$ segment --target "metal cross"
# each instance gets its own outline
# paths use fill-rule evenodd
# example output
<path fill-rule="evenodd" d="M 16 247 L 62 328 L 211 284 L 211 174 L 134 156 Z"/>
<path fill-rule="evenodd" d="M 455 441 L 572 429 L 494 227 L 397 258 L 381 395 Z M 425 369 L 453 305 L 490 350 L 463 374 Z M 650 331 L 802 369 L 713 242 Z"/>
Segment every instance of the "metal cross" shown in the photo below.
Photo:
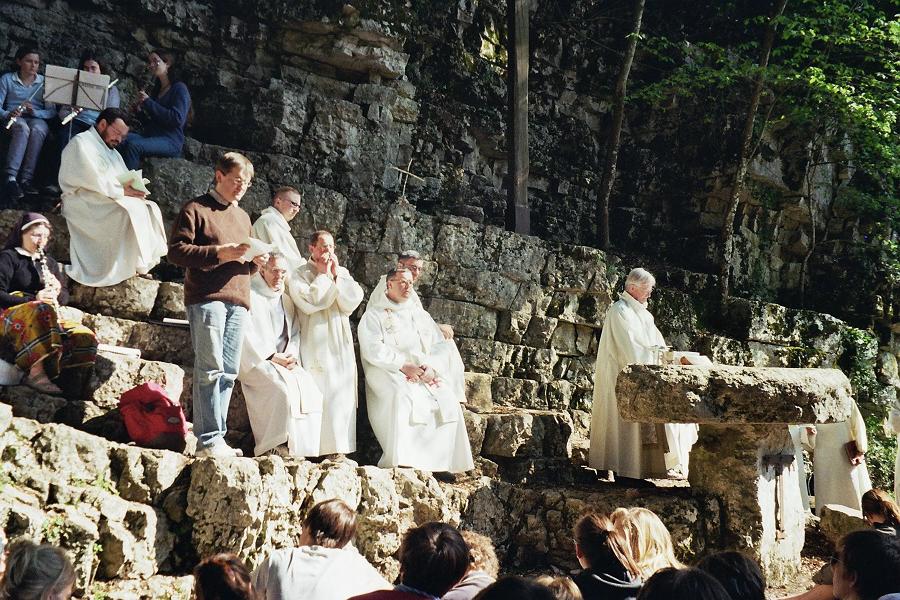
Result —
<path fill-rule="evenodd" d="M 388 167 L 399 172 L 400 174 L 398 178 L 398 185 L 401 186 L 400 195 L 401 200 L 405 201 L 406 197 L 405 193 L 407 184 L 410 177 L 422 182 L 426 181 L 410 171 L 412 162 L 413 162 L 411 158 L 406 169 L 404 169 L 391 165 Z"/>

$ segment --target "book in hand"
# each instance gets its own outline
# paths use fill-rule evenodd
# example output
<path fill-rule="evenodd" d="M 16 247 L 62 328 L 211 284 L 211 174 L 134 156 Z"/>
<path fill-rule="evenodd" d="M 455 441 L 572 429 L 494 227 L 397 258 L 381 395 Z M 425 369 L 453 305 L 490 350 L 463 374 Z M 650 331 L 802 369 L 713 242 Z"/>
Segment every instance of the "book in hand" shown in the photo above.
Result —
<path fill-rule="evenodd" d="M 862 463 L 864 459 L 864 453 L 860 451 L 858 444 L 854 439 L 844 444 L 844 448 L 851 465 L 858 465 Z"/>
<path fill-rule="evenodd" d="M 131 170 L 119 175 L 117 179 L 124 186 L 131 185 L 132 188 L 136 190 L 144 193 L 149 196 L 150 192 L 146 185 L 150 183 L 150 180 L 143 177 L 142 170 Z"/>

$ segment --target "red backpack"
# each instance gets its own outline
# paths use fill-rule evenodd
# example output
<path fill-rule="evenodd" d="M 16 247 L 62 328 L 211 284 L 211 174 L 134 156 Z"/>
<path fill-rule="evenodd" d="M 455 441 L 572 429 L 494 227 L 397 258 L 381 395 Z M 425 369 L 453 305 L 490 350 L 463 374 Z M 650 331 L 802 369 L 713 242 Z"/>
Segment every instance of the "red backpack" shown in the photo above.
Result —
<path fill-rule="evenodd" d="M 119 409 L 129 436 L 137 444 L 144 447 L 171 450 L 182 453 L 186 444 L 187 423 L 181 406 L 173 402 L 169 397 L 165 388 L 154 382 L 148 382 L 135 387 L 122 394 L 119 403 Z"/>

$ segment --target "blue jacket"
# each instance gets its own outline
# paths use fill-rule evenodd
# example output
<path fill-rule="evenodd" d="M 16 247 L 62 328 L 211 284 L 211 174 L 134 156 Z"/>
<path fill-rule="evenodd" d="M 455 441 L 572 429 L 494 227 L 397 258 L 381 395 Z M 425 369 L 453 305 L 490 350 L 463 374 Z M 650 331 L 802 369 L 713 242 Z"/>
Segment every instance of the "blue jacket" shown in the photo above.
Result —
<path fill-rule="evenodd" d="M 149 119 L 144 118 L 145 126 L 140 134 L 144 137 L 162 137 L 169 138 L 181 148 L 184 141 L 184 130 L 191 105 L 191 99 L 187 86 L 181 82 L 176 82 L 163 94 L 157 98 L 148 98 L 141 104 L 141 110 Z"/>
<path fill-rule="evenodd" d="M 45 104 L 43 99 L 44 91 L 43 87 L 44 75 L 37 74 L 35 80 L 30 86 L 26 86 L 19 77 L 18 72 L 7 72 L 0 77 L 0 119 L 6 120 L 12 111 L 19 107 L 23 102 L 27 101 L 38 86 L 42 87 L 30 101 L 34 111 L 31 116 L 49 120 L 53 118 L 57 112 L 56 105 L 51 103 Z"/>

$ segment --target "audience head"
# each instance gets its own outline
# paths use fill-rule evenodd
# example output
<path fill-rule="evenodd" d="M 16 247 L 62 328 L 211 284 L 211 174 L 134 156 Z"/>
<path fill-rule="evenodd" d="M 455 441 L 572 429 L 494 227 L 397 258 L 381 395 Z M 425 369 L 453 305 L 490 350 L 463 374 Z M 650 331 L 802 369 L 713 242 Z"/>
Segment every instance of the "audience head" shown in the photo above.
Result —
<path fill-rule="evenodd" d="M 29 540 L 22 539 L 9 545 L 6 560 L 6 570 L 0 586 L 0 598 L 7 600 L 65 600 L 70 598 L 75 581 L 75 574 L 72 564 L 63 550 L 51 545 L 39 545 Z"/>
<path fill-rule="evenodd" d="M 237 152 L 226 152 L 218 158 L 215 167 L 215 191 L 228 202 L 236 202 L 242 198 L 251 185 L 255 173 L 252 162 L 245 156 Z"/>
<path fill-rule="evenodd" d="M 485 588 L 475 596 L 475 600 L 556 600 L 554 593 L 547 587 L 519 576 L 506 576 Z"/>
<path fill-rule="evenodd" d="M 303 522 L 302 530 L 301 545 L 312 545 L 339 549 L 344 547 L 354 538 L 356 530 L 356 511 L 340 499 L 331 499 L 318 503 L 312 507 Z"/>
<path fill-rule="evenodd" d="M 900 538 L 873 530 L 863 530 L 847 534 L 838 544 L 837 551 L 831 560 L 833 572 L 833 594 L 839 600 L 874 600 L 889 593 L 900 592 Z"/>
<path fill-rule="evenodd" d="M 491 578 L 497 578 L 499 571 L 499 562 L 491 539 L 484 535 L 468 530 L 460 532 L 469 550 L 470 560 L 469 571 L 481 571 L 488 574 Z"/>
<path fill-rule="evenodd" d="M 278 252 L 270 252 L 268 260 L 266 264 L 261 270 L 261 276 L 269 288 L 277 292 L 282 292 L 285 288 L 285 283 L 289 270 L 289 266 L 284 255 Z"/>
<path fill-rule="evenodd" d="M 656 283 L 654 276 L 643 268 L 636 268 L 631 270 L 626 278 L 625 285 L 625 291 L 639 302 L 646 303 L 652 293 Z"/>
<path fill-rule="evenodd" d="M 95 126 L 98 133 L 108 148 L 115 149 L 128 135 L 130 126 L 129 116 L 127 112 L 119 108 L 113 107 L 109 107 L 101 111 L 97 118 Z"/>
<path fill-rule="evenodd" d="M 424 269 L 424 262 L 420 254 L 413 250 L 405 250 L 398 255 L 398 265 L 409 270 L 411 273 L 413 278 L 413 282 L 417 281 Z"/>
<path fill-rule="evenodd" d="M 680 569 L 666 568 L 659 571 L 648 579 L 643 585 L 638 595 L 638 600 L 730 600 L 728 593 L 717 580 L 705 572 L 695 568 L 686 568 Z"/>
<path fill-rule="evenodd" d="M 697 564 L 697 568 L 713 576 L 725 589 L 732 600 L 765 600 L 766 581 L 758 563 L 753 559 L 745 554 L 735 551 L 727 551 L 711 555 L 704 558 Z"/>
<path fill-rule="evenodd" d="M 640 570 L 641 577 L 645 579 L 660 569 L 668 567 L 680 568 L 684 566 L 675 556 L 671 536 L 667 528 L 654 512 L 642 507 L 634 507 L 626 509 L 618 509 L 611 514 L 611 518 L 618 530 L 624 532 L 629 544 L 633 558 Z"/>
<path fill-rule="evenodd" d="M 195 579 L 194 592 L 197 600 L 257 600 L 258 596 L 253 589 L 251 576 L 244 564 L 236 555 L 229 553 L 220 553 L 207 558 L 200 562 L 195 568 L 193 573 Z"/>
<path fill-rule="evenodd" d="M 437 522 L 430 522 L 406 531 L 400 550 L 401 580 L 403 584 L 440 598 L 464 577 L 469 565 L 469 549 L 459 532 L 452 526 Z"/>
<path fill-rule="evenodd" d="M 31 254 L 45 247 L 49 240 L 52 228 L 47 218 L 38 213 L 26 212 L 14 225 L 7 238 L 4 249 L 9 249 L 20 247 Z"/>
<path fill-rule="evenodd" d="M 19 48 L 15 55 L 15 62 L 19 75 L 29 79 L 37 75 L 41 62 L 41 58 L 39 50 L 34 46 L 27 45 Z"/>
<path fill-rule="evenodd" d="M 864 517 L 870 525 L 875 525 L 879 523 L 885 523 L 896 528 L 900 528 L 900 508 L 896 502 L 885 491 L 878 489 L 871 489 L 862 496 L 861 503 L 862 512 Z"/>
<path fill-rule="evenodd" d="M 584 600 L 581 592 L 575 583 L 570 577 L 564 576 L 552 576 L 546 575 L 535 578 L 535 583 L 542 585 L 549 589 L 553 596 L 557 600 Z"/>
<path fill-rule="evenodd" d="M 577 557 L 582 567 L 596 573 L 606 573 L 614 575 L 627 575 L 634 579 L 640 577 L 640 571 L 632 556 L 628 541 L 624 533 L 618 530 L 606 515 L 599 513 L 588 513 L 579 519 L 574 528 L 575 548 Z"/>
<path fill-rule="evenodd" d="M 397 267 L 389 270 L 386 276 L 386 295 L 392 302 L 399 303 L 405 302 L 412 296 L 413 290 L 413 278 L 412 274 L 408 269 Z"/>
<path fill-rule="evenodd" d="M 299 191 L 293 187 L 287 186 L 283 186 L 276 189 L 273 198 L 273 206 L 287 221 L 291 221 L 299 212 L 301 208 L 302 197 Z"/>
<path fill-rule="evenodd" d="M 333 236 L 328 230 L 318 230 L 313 233 L 310 238 L 309 251 L 313 261 L 318 261 L 333 255 L 335 251 L 335 245 Z"/>
<path fill-rule="evenodd" d="M 89 72 L 95 74 L 100 74 L 105 73 L 106 70 L 98 55 L 93 49 L 86 49 L 82 54 L 79 60 L 78 66 L 79 70 Z"/>

